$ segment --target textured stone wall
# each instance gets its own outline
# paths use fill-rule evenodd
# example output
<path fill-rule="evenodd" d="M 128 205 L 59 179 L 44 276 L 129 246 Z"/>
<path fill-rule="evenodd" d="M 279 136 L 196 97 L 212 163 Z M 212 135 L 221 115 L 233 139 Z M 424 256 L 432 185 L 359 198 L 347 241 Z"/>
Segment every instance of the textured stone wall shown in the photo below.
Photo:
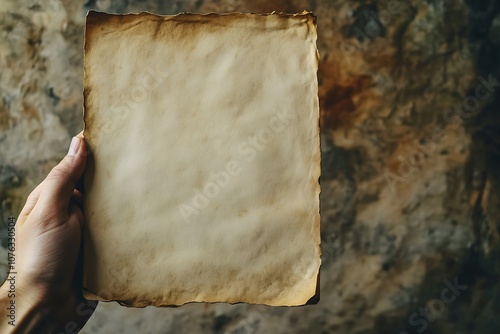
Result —
<path fill-rule="evenodd" d="M 165 14 L 183 12 L 256 12 L 313 10 L 318 17 L 321 60 L 319 75 L 320 86 L 323 165 L 321 205 L 323 264 L 321 274 L 321 300 L 318 305 L 300 308 L 272 308 L 244 305 L 189 305 L 174 309 L 127 309 L 114 304 L 101 303 L 83 333 L 485 333 L 500 333 L 500 210 L 500 86 L 488 82 L 500 77 L 500 0 L 430 0 L 426 1 L 372 0 L 275 0 L 188 0 L 184 1 L 122 0 L 73 1 L 67 0 L 0 0 L 0 230 L 4 247 L 7 218 L 18 214 L 27 195 L 65 153 L 71 137 L 82 129 L 82 75 L 84 16 L 89 8 L 121 13 L 143 11 Z M 0 277 L 5 278 L 6 264 L 5 250 L 0 247 Z"/>

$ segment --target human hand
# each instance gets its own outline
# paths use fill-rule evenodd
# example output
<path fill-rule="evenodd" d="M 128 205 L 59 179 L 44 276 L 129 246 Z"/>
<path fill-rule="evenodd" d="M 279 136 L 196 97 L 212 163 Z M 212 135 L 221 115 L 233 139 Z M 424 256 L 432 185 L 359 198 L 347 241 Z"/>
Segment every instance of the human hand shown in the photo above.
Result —
<path fill-rule="evenodd" d="M 30 194 L 15 226 L 16 241 L 15 260 L 15 295 L 16 315 L 15 326 L 9 325 L 6 309 L 12 299 L 7 299 L 9 287 L 8 281 L 0 289 L 0 301 L 1 313 L 0 332 L 27 333 L 77 333 L 86 322 L 97 306 L 96 302 L 87 301 L 83 298 L 81 290 L 82 285 L 81 238 L 83 225 L 82 198 L 81 189 L 77 189 L 82 177 L 86 164 L 87 152 L 82 133 L 73 138 L 68 154 Z"/>

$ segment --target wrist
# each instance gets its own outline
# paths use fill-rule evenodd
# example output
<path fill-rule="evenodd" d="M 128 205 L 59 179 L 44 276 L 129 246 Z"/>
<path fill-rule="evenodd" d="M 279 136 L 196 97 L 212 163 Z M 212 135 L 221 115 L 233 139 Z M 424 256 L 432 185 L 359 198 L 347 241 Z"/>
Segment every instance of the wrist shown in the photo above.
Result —
<path fill-rule="evenodd" d="M 30 333 L 45 328 L 46 318 L 49 312 L 49 308 L 46 304 L 42 295 L 32 286 L 25 285 L 18 281 L 18 277 L 9 274 L 6 281 L 0 288 L 0 332 L 5 333 L 19 333 L 26 332 Z"/>
<path fill-rule="evenodd" d="M 11 294 L 9 291 L 9 281 L 5 281 L 5 283 L 0 286 L 0 331 L 3 333 L 13 333 L 15 328 L 17 317 L 16 313 L 16 309 L 15 300 L 12 302 L 9 296 Z"/>

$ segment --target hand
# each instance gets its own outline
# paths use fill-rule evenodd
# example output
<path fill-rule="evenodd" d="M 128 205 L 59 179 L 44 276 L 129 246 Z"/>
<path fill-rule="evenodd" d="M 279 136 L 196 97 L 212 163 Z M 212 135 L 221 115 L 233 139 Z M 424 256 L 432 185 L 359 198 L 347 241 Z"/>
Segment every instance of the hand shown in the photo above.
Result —
<path fill-rule="evenodd" d="M 84 300 L 81 292 L 82 284 L 81 238 L 83 225 L 82 198 L 81 190 L 76 186 L 80 183 L 86 164 L 87 152 L 82 133 L 72 139 L 68 154 L 30 194 L 15 226 L 15 268 L 10 270 L 15 272 L 15 326 L 8 325 L 7 308 L 12 299 L 7 297 L 10 283 L 6 282 L 0 289 L 0 332 L 27 333 L 77 333 L 92 314 L 98 303 Z"/>

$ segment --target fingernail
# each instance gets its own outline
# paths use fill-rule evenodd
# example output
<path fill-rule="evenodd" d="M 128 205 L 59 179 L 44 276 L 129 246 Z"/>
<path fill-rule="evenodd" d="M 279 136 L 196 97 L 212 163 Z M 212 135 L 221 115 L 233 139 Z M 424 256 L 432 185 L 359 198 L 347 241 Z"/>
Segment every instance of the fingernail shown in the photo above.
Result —
<path fill-rule="evenodd" d="M 81 142 L 80 138 L 76 137 L 73 137 L 68 151 L 68 156 L 73 156 L 77 153 L 80 146 Z"/>

